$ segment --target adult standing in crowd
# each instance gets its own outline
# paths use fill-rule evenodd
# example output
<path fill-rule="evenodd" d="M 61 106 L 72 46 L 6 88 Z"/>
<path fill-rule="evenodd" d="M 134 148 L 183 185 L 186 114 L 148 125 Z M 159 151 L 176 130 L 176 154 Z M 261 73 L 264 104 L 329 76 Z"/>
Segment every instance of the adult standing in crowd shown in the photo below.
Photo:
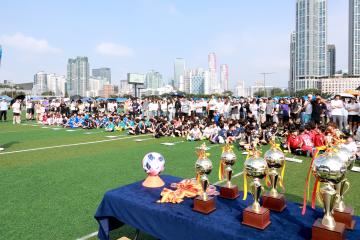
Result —
<path fill-rule="evenodd" d="M 20 124 L 21 122 L 21 107 L 20 100 L 16 99 L 12 106 L 13 114 L 13 124 Z"/>
<path fill-rule="evenodd" d="M 0 120 L 3 121 L 7 121 L 7 114 L 8 108 L 8 104 L 5 99 L 2 99 L 0 103 Z"/>
<path fill-rule="evenodd" d="M 332 120 L 335 124 L 336 123 L 338 129 L 342 130 L 343 128 L 343 112 L 344 104 L 342 100 L 340 99 L 340 95 L 336 94 L 335 99 L 331 100 L 331 108 Z"/>
<path fill-rule="evenodd" d="M 326 106 L 324 106 L 322 100 L 320 96 L 317 96 L 315 101 L 313 102 L 311 119 L 315 124 L 319 124 L 323 121 L 321 121 L 321 117 L 326 108 Z"/>
<path fill-rule="evenodd" d="M 312 105 L 313 95 L 309 94 L 307 97 L 307 101 L 306 99 L 303 106 L 303 124 L 306 124 L 310 122 L 311 120 L 312 110 L 313 112 Z"/>
<path fill-rule="evenodd" d="M 271 124 L 273 123 L 274 107 L 274 103 L 272 98 L 270 98 L 272 97 L 268 98 L 268 100 L 266 104 L 266 122 L 270 123 Z"/>
<path fill-rule="evenodd" d="M 217 102 L 215 98 L 215 96 L 211 96 L 211 98 L 208 104 L 208 115 L 211 120 L 214 116 L 214 115 L 216 108 Z"/>
<path fill-rule="evenodd" d="M 175 117 L 178 118 L 180 117 L 181 107 L 181 103 L 179 98 L 176 98 L 175 101 Z"/>
<path fill-rule="evenodd" d="M 349 129 L 351 134 L 355 131 L 358 125 L 359 120 L 359 116 L 360 112 L 359 103 L 357 103 L 355 98 L 351 98 L 350 102 L 346 104 L 346 108 L 348 112 L 348 120 L 350 129 Z"/>

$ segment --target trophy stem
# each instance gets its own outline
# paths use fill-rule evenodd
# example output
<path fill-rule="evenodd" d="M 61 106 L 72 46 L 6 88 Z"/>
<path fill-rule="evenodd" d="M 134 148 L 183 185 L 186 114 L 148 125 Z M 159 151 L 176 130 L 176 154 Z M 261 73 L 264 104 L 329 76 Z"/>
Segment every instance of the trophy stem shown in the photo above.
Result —
<path fill-rule="evenodd" d="M 336 225 L 336 223 L 332 214 L 333 209 L 335 205 L 336 196 L 337 194 L 332 183 L 325 183 L 323 187 L 320 190 L 321 199 L 322 199 L 324 207 L 325 213 L 322 222 L 323 225 L 330 229 L 335 229 Z"/>
<path fill-rule="evenodd" d="M 202 193 L 202 197 L 201 195 L 202 200 L 207 201 L 208 199 L 207 190 L 209 183 L 209 181 L 206 174 L 205 174 L 201 176 L 201 181 Z"/>
<path fill-rule="evenodd" d="M 252 210 L 258 213 L 260 213 L 261 207 L 259 201 L 259 199 L 261 195 L 262 187 L 259 179 L 257 178 L 256 177 L 253 181 L 252 188 L 252 192 L 254 200 L 253 204 L 252 205 Z"/>
<path fill-rule="evenodd" d="M 271 169 L 270 173 L 269 171 L 269 176 L 271 184 L 270 196 L 275 198 L 279 195 L 277 190 L 276 187 L 277 189 L 278 178 L 279 176 L 276 170 L 277 169 Z"/>
<path fill-rule="evenodd" d="M 232 186 L 231 180 L 232 178 L 232 174 L 233 170 L 232 170 L 231 166 L 227 166 L 226 169 L 226 173 L 227 181 L 226 186 L 229 188 L 233 187 Z"/>

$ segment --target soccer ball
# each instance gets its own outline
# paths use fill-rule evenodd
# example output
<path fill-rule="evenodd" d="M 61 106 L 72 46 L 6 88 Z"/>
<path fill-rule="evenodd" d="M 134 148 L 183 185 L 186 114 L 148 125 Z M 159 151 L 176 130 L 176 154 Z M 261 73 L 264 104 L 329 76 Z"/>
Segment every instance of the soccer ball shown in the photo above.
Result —
<path fill-rule="evenodd" d="M 160 154 L 156 152 L 150 152 L 145 155 L 142 161 L 143 168 L 148 175 L 152 176 L 156 176 L 160 174 L 164 169 L 165 161 L 164 157 Z"/>

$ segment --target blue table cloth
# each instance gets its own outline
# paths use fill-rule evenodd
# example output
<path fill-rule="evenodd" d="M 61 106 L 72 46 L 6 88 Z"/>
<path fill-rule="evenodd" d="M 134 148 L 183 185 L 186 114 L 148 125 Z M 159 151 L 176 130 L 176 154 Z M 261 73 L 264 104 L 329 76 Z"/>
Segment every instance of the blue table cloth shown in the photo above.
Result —
<path fill-rule="evenodd" d="M 282 213 L 277 213 L 271 212 L 271 224 L 266 230 L 259 230 L 245 226 L 241 224 L 243 210 L 252 203 L 252 198 L 250 195 L 246 201 L 242 200 L 243 192 L 240 193 L 240 197 L 235 200 L 228 200 L 220 198 L 216 198 L 216 210 L 209 215 L 205 215 L 192 211 L 193 199 L 187 199 L 180 204 L 173 204 L 169 203 L 161 204 L 156 202 L 160 197 L 160 193 L 163 188 L 151 189 L 142 187 L 142 182 L 138 182 L 125 186 L 106 192 L 102 201 L 97 210 L 95 217 L 99 224 L 99 230 L 98 237 L 103 240 L 109 239 L 109 232 L 113 229 L 117 228 L 123 224 L 127 224 L 151 235 L 158 239 L 181 240 L 189 239 L 200 240 L 204 239 L 208 240 L 259 239 L 311 239 L 311 232 L 312 226 L 315 220 L 323 216 L 322 208 L 314 210 L 309 207 L 305 216 L 301 216 L 301 208 L 300 204 L 288 202 L 287 207 Z M 346 235 L 347 239 L 360 239 L 360 218 L 356 217 L 357 224 L 354 231 L 346 231 Z M 181 179 L 176 177 L 164 175 L 160 177 L 165 181 L 167 188 L 172 183 L 181 181 Z"/>

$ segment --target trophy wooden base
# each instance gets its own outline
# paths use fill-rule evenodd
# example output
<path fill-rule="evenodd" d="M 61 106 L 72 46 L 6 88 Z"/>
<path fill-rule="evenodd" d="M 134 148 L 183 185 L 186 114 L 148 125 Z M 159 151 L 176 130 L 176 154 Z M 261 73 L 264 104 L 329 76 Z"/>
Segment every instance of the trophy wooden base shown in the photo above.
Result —
<path fill-rule="evenodd" d="M 278 194 L 278 197 L 273 197 L 268 194 L 270 193 L 265 193 L 262 198 L 262 206 L 265 208 L 267 208 L 273 211 L 280 212 L 282 212 L 286 207 L 286 202 L 285 198 L 283 194 Z"/>
<path fill-rule="evenodd" d="M 325 240 L 323 239 L 330 240 L 345 240 L 345 224 L 341 223 L 336 223 L 336 225 L 335 229 L 329 229 L 321 223 L 322 218 L 321 220 L 320 218 L 316 220 L 312 227 L 312 240 Z"/>
<path fill-rule="evenodd" d="M 255 228 L 263 230 L 264 229 L 270 225 L 270 213 L 269 209 L 268 209 L 261 207 L 260 212 L 260 214 L 251 209 L 253 208 L 250 206 L 243 211 L 243 219 L 242 224 Z"/>
<path fill-rule="evenodd" d="M 353 220 L 354 211 L 353 208 L 349 207 L 347 207 L 346 206 L 345 211 L 341 212 L 334 209 L 334 214 L 333 214 L 335 221 L 341 223 L 345 224 L 346 229 L 353 230 L 355 226 L 356 222 L 357 221 Z"/>
<path fill-rule="evenodd" d="M 221 187 L 220 188 L 220 193 L 219 197 L 227 199 L 235 199 L 239 196 L 239 192 L 238 187 L 239 186 L 235 185 L 230 188 L 225 186 Z"/>
<path fill-rule="evenodd" d="M 208 214 L 212 212 L 216 209 L 215 204 L 215 200 L 213 197 L 209 197 L 208 200 L 205 201 L 200 198 L 201 197 L 196 197 L 194 200 L 194 205 L 193 210 L 197 212 L 199 212 L 203 214 Z"/>

